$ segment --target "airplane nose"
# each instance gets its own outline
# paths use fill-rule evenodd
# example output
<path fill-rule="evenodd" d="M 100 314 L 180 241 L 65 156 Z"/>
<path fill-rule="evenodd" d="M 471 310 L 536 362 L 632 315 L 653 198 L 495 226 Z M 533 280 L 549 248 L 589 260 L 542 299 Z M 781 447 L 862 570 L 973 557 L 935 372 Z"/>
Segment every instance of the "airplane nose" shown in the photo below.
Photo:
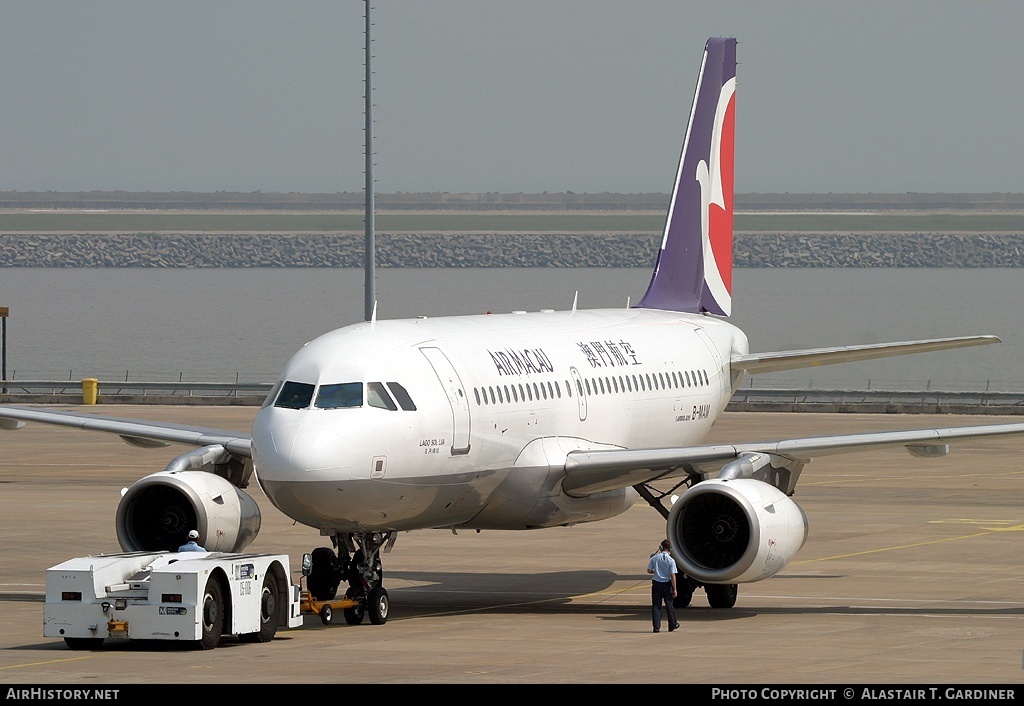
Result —
<path fill-rule="evenodd" d="M 265 408 L 258 413 L 253 426 L 253 452 L 258 471 L 264 479 L 295 479 L 296 474 L 311 474 L 348 468 L 351 464 L 347 440 L 339 433 L 336 421 L 323 419 L 323 415 L 330 412 Z"/>

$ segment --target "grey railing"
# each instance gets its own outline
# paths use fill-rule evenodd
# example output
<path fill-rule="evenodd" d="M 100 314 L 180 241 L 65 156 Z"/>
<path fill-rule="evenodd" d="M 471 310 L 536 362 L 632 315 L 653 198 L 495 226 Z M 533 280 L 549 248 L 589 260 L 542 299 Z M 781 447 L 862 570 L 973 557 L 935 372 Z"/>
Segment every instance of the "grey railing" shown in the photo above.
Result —
<path fill-rule="evenodd" d="M 900 407 L 951 406 L 982 407 L 1020 407 L 1024 410 L 1024 391 L 942 391 L 938 390 L 916 391 L 869 390 L 814 390 L 742 388 L 734 393 L 731 399 L 732 406 L 749 405 L 771 405 L 775 406 L 794 405 L 867 405 Z"/>
<path fill-rule="evenodd" d="M 98 392 L 99 396 L 149 396 L 153 395 L 191 397 L 265 397 L 272 387 L 272 383 L 210 382 L 168 382 L 112 381 L 98 380 Z M 83 381 L 58 381 L 12 380 L 0 382 L 0 391 L 5 390 L 8 395 L 64 395 L 81 397 L 83 393 Z"/>
<path fill-rule="evenodd" d="M 745 387 L 735 391 L 729 406 L 735 409 L 762 409 L 862 407 L 885 410 L 889 406 L 896 411 L 934 407 L 959 407 L 1008 409 L 1019 408 L 1024 412 L 1024 391 L 950 391 L 930 390 L 920 391 L 760 388 Z M 136 397 L 141 404 L 150 401 L 158 403 L 167 398 L 244 398 L 247 403 L 262 400 L 271 391 L 272 383 L 241 382 L 161 382 L 98 380 L 98 398 Z M 25 397 L 67 397 L 68 403 L 83 400 L 83 382 L 79 381 L 0 380 L 0 398 L 28 401 Z"/>

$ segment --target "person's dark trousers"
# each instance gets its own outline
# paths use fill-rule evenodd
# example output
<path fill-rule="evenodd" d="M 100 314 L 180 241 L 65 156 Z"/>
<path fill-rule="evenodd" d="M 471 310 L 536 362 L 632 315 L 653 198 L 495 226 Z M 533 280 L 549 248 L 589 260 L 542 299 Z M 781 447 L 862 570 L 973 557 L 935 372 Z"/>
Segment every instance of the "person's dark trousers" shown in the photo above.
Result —
<path fill-rule="evenodd" d="M 662 604 L 664 603 L 666 608 L 668 621 L 670 630 L 675 630 L 678 626 L 675 613 L 673 599 L 671 592 L 671 582 L 662 582 L 652 581 L 652 622 L 654 631 L 660 631 L 662 616 Z"/>

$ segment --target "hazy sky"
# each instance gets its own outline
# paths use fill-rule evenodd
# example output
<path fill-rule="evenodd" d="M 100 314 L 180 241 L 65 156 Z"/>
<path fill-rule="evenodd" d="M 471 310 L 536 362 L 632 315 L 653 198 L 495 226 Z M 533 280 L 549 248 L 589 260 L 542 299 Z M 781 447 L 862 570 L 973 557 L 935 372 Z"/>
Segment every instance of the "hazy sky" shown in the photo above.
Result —
<path fill-rule="evenodd" d="M 376 177 L 378 191 L 667 192 L 671 186 L 704 42 L 709 35 L 738 37 L 737 192 L 1024 192 L 1024 90 L 1021 85 L 1024 2 L 900 0 L 734 2 L 719 0 L 377 0 L 373 10 Z M 311 192 L 360 191 L 363 186 L 363 1 L 179 0 L 0 0 L 0 190 L 256 191 Z"/>

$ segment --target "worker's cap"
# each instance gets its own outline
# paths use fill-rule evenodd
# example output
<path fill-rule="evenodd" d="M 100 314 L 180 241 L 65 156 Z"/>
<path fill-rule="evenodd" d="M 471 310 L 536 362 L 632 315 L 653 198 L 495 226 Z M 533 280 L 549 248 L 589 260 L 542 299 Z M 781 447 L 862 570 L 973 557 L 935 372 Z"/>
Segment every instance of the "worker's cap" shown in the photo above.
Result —
<path fill-rule="evenodd" d="M 188 538 L 191 539 L 198 539 L 200 535 L 199 534 L 197 530 L 191 530 L 188 534 Z"/>

